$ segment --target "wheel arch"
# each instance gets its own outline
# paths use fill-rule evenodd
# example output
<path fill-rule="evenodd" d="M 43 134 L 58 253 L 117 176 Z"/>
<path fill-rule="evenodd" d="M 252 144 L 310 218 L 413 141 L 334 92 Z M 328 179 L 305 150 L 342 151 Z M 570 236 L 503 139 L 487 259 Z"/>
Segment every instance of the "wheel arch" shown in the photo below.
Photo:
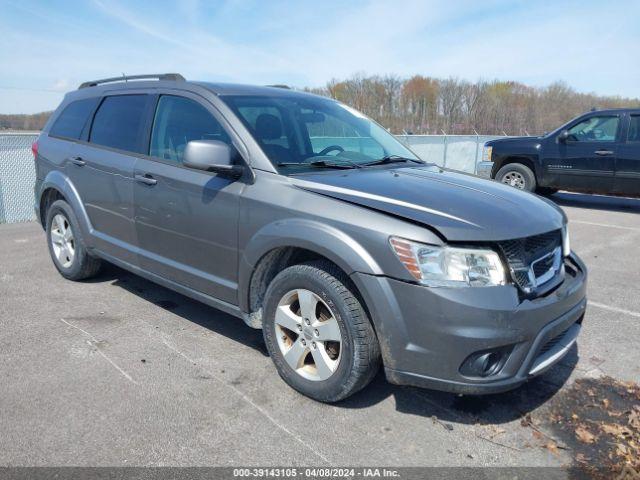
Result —
<path fill-rule="evenodd" d="M 492 176 L 495 180 L 499 170 L 506 166 L 510 164 L 521 164 L 528 167 L 533 172 L 537 182 L 539 182 L 540 178 L 539 172 L 538 172 L 536 159 L 530 156 L 516 155 L 511 155 L 506 157 L 500 162 L 494 165 Z"/>
<path fill-rule="evenodd" d="M 84 237 L 89 239 L 92 228 L 84 206 L 77 191 L 69 179 L 60 171 L 54 170 L 49 173 L 41 184 L 37 198 L 38 212 L 38 219 L 46 230 L 46 213 L 48 208 L 55 200 L 60 199 L 64 200 L 70 205 L 77 217 Z"/>
<path fill-rule="evenodd" d="M 239 302 L 241 310 L 245 313 L 245 321 L 254 328 L 261 328 L 262 318 L 262 304 L 267 287 L 273 278 L 284 268 L 311 260 L 320 259 L 328 261 L 344 272 L 349 279 L 352 272 L 359 272 L 377 275 L 383 274 L 381 268 L 363 247 L 351 237 L 336 229 L 320 223 L 306 220 L 277 221 L 262 228 L 250 241 L 241 258 L 239 273 Z M 352 283 L 365 309 L 367 308 L 357 285 Z M 287 236 L 281 235 L 286 231 Z"/>

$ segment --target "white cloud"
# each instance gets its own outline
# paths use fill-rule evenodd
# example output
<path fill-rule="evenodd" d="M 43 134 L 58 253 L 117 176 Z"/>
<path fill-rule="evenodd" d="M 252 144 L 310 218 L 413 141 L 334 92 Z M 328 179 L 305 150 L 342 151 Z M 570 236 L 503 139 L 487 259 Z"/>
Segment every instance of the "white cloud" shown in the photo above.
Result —
<path fill-rule="evenodd" d="M 69 90 L 71 86 L 71 85 L 68 79 L 57 79 L 51 87 L 51 89 L 57 91 L 61 92 L 65 92 Z"/>

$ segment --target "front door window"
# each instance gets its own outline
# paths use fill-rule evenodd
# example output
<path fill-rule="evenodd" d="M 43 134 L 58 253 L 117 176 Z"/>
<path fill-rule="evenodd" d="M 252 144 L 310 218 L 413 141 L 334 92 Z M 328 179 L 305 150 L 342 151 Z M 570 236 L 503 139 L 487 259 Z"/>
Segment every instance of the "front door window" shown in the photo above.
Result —
<path fill-rule="evenodd" d="M 568 131 L 569 135 L 568 140 L 576 142 L 615 142 L 619 123 L 619 116 L 593 116 L 580 122 L 572 127 Z"/>

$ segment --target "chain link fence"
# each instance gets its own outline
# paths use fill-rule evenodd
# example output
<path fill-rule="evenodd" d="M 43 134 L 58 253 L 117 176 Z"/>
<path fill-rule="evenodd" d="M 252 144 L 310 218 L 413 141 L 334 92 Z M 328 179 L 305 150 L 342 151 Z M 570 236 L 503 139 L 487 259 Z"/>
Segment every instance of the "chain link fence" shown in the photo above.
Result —
<path fill-rule="evenodd" d="M 0 133 L 0 223 L 11 223 L 35 220 L 34 205 L 35 168 L 31 150 L 31 146 L 38 136 L 38 132 L 21 133 Z M 481 160 L 484 143 L 492 139 L 501 137 L 480 135 L 399 135 L 398 139 L 409 147 L 422 159 L 452 169 L 475 174 L 477 163 Z"/>
<path fill-rule="evenodd" d="M 38 136 L 38 132 L 21 133 L 0 133 L 0 223 L 12 223 L 35 220 L 34 205 L 34 188 L 36 177 L 34 160 L 31 150 L 31 146 Z"/>
<path fill-rule="evenodd" d="M 498 138 L 505 138 L 500 136 L 480 135 L 400 135 L 396 137 L 406 145 L 422 159 L 450 169 L 476 174 L 477 165 L 482 159 L 483 146 L 488 141 Z"/>

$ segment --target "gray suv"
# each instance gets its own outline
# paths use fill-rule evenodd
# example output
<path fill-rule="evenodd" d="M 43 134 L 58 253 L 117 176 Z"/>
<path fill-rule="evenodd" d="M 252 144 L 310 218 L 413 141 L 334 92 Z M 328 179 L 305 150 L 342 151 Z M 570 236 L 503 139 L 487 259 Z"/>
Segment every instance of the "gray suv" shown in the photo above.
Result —
<path fill-rule="evenodd" d="M 293 388 L 319 401 L 336 402 L 367 386 L 382 364 L 388 381 L 467 394 L 494 393 L 514 388 L 558 362 L 575 343 L 585 311 L 586 268 L 570 249 L 566 216 L 551 202 L 529 193 L 425 163 L 380 126 L 352 108 L 330 99 L 282 88 L 189 82 L 176 73 L 117 78 L 87 82 L 66 96 L 34 145 L 37 169 L 36 212 L 46 231 L 52 261 L 65 279 L 80 280 L 94 276 L 107 261 L 241 319 L 249 326 L 263 330 L 265 343 L 281 378 Z"/>

